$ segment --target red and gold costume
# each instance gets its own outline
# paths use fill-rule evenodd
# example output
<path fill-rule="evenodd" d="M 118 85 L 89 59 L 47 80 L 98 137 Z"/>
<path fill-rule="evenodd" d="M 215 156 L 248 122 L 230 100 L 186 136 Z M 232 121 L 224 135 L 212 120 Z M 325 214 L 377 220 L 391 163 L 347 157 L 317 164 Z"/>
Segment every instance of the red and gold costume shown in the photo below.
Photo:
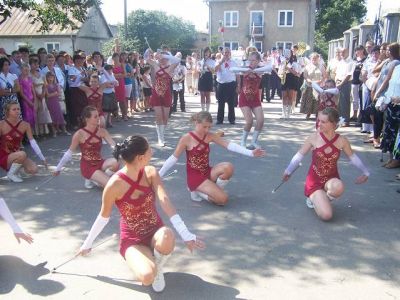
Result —
<path fill-rule="evenodd" d="M 90 105 L 96 108 L 98 112 L 99 116 L 104 116 L 104 113 L 102 107 L 102 98 L 103 98 L 102 94 L 98 92 L 99 88 L 93 89 L 94 88 L 90 88 L 92 92 L 92 94 L 91 95 L 87 97 L 88 105 Z"/>
<path fill-rule="evenodd" d="M 87 179 L 90 179 L 95 171 L 101 170 L 104 160 L 101 156 L 102 138 L 98 136 L 97 137 L 98 127 L 93 133 L 83 127 L 82 130 L 89 134 L 89 137 L 82 143 L 80 143 L 81 155 L 80 167 L 82 176 Z"/>
<path fill-rule="evenodd" d="M 7 171 L 8 171 L 8 167 L 7 163 L 8 157 L 11 153 L 16 152 L 20 150 L 22 140 L 24 136 L 24 135 L 18 128 L 22 121 L 20 121 L 14 126 L 9 122 L 6 120 L 4 120 L 9 126 L 11 129 L 7 134 L 1 135 L 0 139 L 0 167 Z"/>
<path fill-rule="evenodd" d="M 334 138 L 329 141 L 321 131 L 320 135 L 325 142 L 326 143 L 322 146 L 313 150 L 312 155 L 312 162 L 309 170 L 307 175 L 305 187 L 305 195 L 308 197 L 313 193 L 318 190 L 323 189 L 327 181 L 333 178 L 340 178 L 338 172 L 337 166 L 337 162 L 340 156 L 340 150 L 333 145 L 340 135 L 336 134 Z M 329 153 L 324 152 L 328 151 Z"/>
<path fill-rule="evenodd" d="M 170 67 L 168 66 L 164 68 L 160 68 L 156 73 L 155 76 L 155 83 L 152 90 L 152 94 L 150 100 L 150 104 L 152 107 L 159 106 L 167 107 L 171 107 L 172 103 L 171 84 L 172 77 L 165 71 Z"/>
<path fill-rule="evenodd" d="M 259 89 L 262 78 L 262 77 L 255 73 L 248 73 L 243 76 L 242 83 L 241 91 L 239 97 L 239 107 L 247 107 L 254 108 L 262 105 L 261 104 Z"/>
<path fill-rule="evenodd" d="M 319 97 L 318 112 L 323 111 L 325 108 L 330 107 L 337 109 L 337 106 L 335 102 L 335 97 L 337 97 L 337 96 L 333 94 L 328 93 L 326 94 L 321 94 Z M 319 121 L 318 114 L 317 113 L 316 124 L 316 129 L 320 128 L 319 127 Z"/>
<path fill-rule="evenodd" d="M 186 150 L 187 164 L 186 162 L 187 172 L 187 183 L 190 191 L 195 191 L 199 185 L 205 181 L 205 180 L 210 178 L 211 168 L 209 165 L 209 153 L 210 151 L 209 144 L 204 142 L 207 135 L 206 134 L 202 140 L 192 132 L 188 133 L 199 143 L 190 150 Z"/>
<path fill-rule="evenodd" d="M 124 194 L 122 198 L 118 199 L 115 203 L 119 210 L 121 216 L 120 219 L 120 253 L 124 258 L 127 248 L 133 245 L 141 244 L 150 247 L 152 238 L 157 230 L 163 226 L 163 222 L 157 212 L 155 204 L 155 196 L 154 192 L 150 186 L 139 185 L 145 169 L 141 169 L 139 173 L 137 181 L 134 181 L 121 171 L 116 173 L 119 177 L 130 185 L 128 191 Z M 136 191 L 142 192 L 138 198 L 132 199 L 131 196 Z"/>

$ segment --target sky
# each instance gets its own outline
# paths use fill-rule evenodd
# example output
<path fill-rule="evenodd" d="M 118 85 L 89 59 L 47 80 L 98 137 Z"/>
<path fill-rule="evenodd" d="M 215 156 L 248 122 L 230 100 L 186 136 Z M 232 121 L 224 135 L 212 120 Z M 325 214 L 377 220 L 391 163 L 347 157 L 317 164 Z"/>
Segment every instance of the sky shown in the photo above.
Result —
<path fill-rule="evenodd" d="M 400 2 L 399 2 L 395 0 L 366 0 L 368 12 L 367 10 L 367 19 L 374 21 L 377 14 L 378 14 L 379 8 L 380 3 L 382 3 L 382 10 L 393 8 L 396 8 L 400 10 Z"/>
<path fill-rule="evenodd" d="M 183 19 L 189 21 L 195 25 L 197 30 L 206 31 L 206 26 L 208 19 L 208 7 L 203 0 L 127 0 L 127 9 L 128 13 L 136 9 L 153 10 L 161 10 L 170 15 L 174 15 Z M 113 25 L 119 23 L 123 23 L 124 17 L 124 0 L 102 0 L 102 10 L 108 23 Z"/>

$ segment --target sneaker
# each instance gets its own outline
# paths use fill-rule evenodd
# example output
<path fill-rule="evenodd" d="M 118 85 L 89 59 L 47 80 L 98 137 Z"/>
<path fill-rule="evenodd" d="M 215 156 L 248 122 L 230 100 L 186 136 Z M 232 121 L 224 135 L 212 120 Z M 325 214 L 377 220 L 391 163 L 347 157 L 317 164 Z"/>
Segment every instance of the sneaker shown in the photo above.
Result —
<path fill-rule="evenodd" d="M 190 192 L 190 196 L 192 201 L 199 202 L 201 202 L 203 200 L 201 196 L 197 193 L 199 192 L 194 191 L 192 192 Z"/>
<path fill-rule="evenodd" d="M 18 183 L 19 183 L 23 182 L 22 177 L 21 179 L 18 175 L 14 174 L 7 174 L 7 178 L 13 182 Z"/>
<path fill-rule="evenodd" d="M 314 207 L 314 206 L 311 200 L 309 199 L 311 198 L 306 198 L 306 204 L 308 208 L 313 209 Z"/>
<path fill-rule="evenodd" d="M 158 267 L 157 268 L 157 273 L 152 284 L 152 287 L 155 292 L 162 292 L 164 289 L 166 284 L 165 283 L 164 275 L 163 272 L 162 268 Z"/>
<path fill-rule="evenodd" d="M 95 184 L 90 180 L 89 179 L 85 179 L 85 181 L 84 185 L 86 189 L 90 189 L 94 188 Z"/>
<path fill-rule="evenodd" d="M 161 140 L 158 140 L 158 146 L 163 147 L 167 146 L 164 144 L 166 143 Z"/>
<path fill-rule="evenodd" d="M 254 150 L 257 148 L 252 144 L 248 146 L 247 145 L 246 149 L 250 150 Z"/>

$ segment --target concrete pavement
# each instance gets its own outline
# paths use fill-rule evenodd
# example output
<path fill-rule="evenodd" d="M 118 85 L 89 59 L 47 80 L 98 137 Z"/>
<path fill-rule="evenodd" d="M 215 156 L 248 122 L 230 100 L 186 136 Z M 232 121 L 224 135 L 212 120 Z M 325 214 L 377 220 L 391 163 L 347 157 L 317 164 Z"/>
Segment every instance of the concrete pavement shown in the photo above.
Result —
<path fill-rule="evenodd" d="M 310 154 L 303 160 L 303 166 L 275 194 L 270 193 L 280 181 L 281 174 L 294 153 L 314 127 L 314 121 L 304 121 L 304 115 L 297 114 L 289 121 L 280 120 L 280 102 L 275 100 L 270 104 L 263 104 L 266 120 L 260 143 L 267 151 L 267 157 L 257 159 L 240 156 L 215 145 L 211 146 L 211 164 L 228 160 L 235 165 L 235 174 L 226 189 L 231 197 L 226 207 L 217 207 L 207 203 L 193 204 L 186 188 L 185 155 L 177 163 L 178 174 L 165 179 L 165 185 L 171 199 L 190 230 L 203 238 L 207 244 L 207 250 L 191 254 L 180 241 L 166 268 L 166 290 L 159 295 L 137 283 L 119 254 L 118 239 L 111 240 L 96 248 L 90 257 L 74 259 L 52 275 L 49 271 L 72 256 L 82 243 L 100 209 L 101 189 L 85 190 L 79 168 L 79 155 L 76 155 L 63 174 L 38 191 L 33 190 L 46 176 L 43 168 L 38 176 L 28 178 L 20 185 L 0 179 L 0 191 L 21 227 L 34 236 L 34 245 L 17 244 L 7 224 L 0 220 L 0 299 L 110 299 L 218 299 L 400 299 L 400 196 L 396 191 L 400 184 L 393 178 L 397 172 L 380 167 L 380 153 L 362 142 L 364 137 L 357 128 L 340 128 L 339 132 L 349 138 L 355 150 L 371 171 L 371 177 L 365 185 L 354 185 L 354 179 L 360 174 L 343 155 L 340 161 L 339 171 L 346 185 L 346 191 L 342 198 L 334 203 L 335 215 L 331 222 L 325 223 L 318 220 L 313 211 L 306 207 L 303 194 L 304 182 L 310 160 Z M 170 146 L 162 149 L 155 146 L 156 136 L 151 113 L 143 113 L 128 122 L 117 123 L 110 131 L 117 141 L 130 134 L 144 134 L 154 147 L 153 164 L 159 167 L 172 152 L 180 136 L 191 128 L 189 121 L 190 113 L 200 109 L 199 97 L 187 97 L 188 113 L 175 113 L 166 132 L 166 140 Z M 69 136 L 40 142 L 40 146 L 51 165 L 55 165 L 70 142 Z M 236 108 L 237 124 L 213 126 L 213 130 L 224 129 L 226 139 L 239 142 L 244 122 L 240 110 Z M 119 231 L 119 214 L 115 208 L 110 222 L 96 241 L 100 242 Z M 215 121 L 217 107 L 214 103 L 210 108 Z M 110 156 L 110 150 L 106 145 L 103 155 Z"/>

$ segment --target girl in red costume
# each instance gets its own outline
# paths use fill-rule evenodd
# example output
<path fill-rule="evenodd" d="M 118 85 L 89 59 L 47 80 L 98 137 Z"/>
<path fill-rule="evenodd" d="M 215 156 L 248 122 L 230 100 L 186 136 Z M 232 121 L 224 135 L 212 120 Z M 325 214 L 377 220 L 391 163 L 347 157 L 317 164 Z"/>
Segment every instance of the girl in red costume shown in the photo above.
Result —
<path fill-rule="evenodd" d="M 241 142 L 241 146 L 246 147 L 246 141 L 253 124 L 253 113 L 256 119 L 256 123 L 254 130 L 251 144 L 249 149 L 261 148 L 257 143 L 260 132 L 262 130 L 264 123 L 264 116 L 261 104 L 259 88 L 262 78 L 262 74 L 254 72 L 254 71 L 258 66 L 261 60 L 261 55 L 257 52 L 251 52 L 248 57 L 249 67 L 250 69 L 244 73 L 240 83 L 238 81 L 239 106 L 241 109 L 246 123 L 243 130 Z"/>
<path fill-rule="evenodd" d="M 160 175 L 164 176 L 168 171 L 177 161 L 182 152 L 186 150 L 187 164 L 187 181 L 188 187 L 191 193 L 191 199 L 194 201 L 200 201 L 204 199 L 218 205 L 225 205 L 228 200 L 228 196 L 223 189 L 233 174 L 233 165 L 228 162 L 222 162 L 213 167 L 209 166 L 209 151 L 210 153 L 209 143 L 213 142 L 231 151 L 248 156 L 255 157 L 260 157 L 265 155 L 265 151 L 260 149 L 256 149 L 252 151 L 240 146 L 240 145 L 222 139 L 219 134 L 210 132 L 212 122 L 212 118 L 209 112 L 202 111 L 192 116 L 192 120 L 195 124 L 195 130 L 184 135 L 180 140 L 173 155 L 167 159 L 160 171 Z"/>
<path fill-rule="evenodd" d="M 27 122 L 20 120 L 20 107 L 18 101 L 12 101 L 4 105 L 5 120 L 0 121 L 0 167 L 7 171 L 7 178 L 14 182 L 22 182 L 23 180 L 19 177 L 18 172 L 22 166 L 27 174 L 36 174 L 38 169 L 36 164 L 32 160 L 28 158 L 26 153 L 21 150 L 21 143 L 25 134 L 27 135 L 32 148 L 36 154 L 44 163 L 47 168 L 47 162 L 33 136 L 31 127 Z"/>
<path fill-rule="evenodd" d="M 312 86 L 315 91 L 319 94 L 318 99 L 318 111 L 316 121 L 316 129 L 320 128 L 319 127 L 319 124 L 318 113 L 324 110 L 325 108 L 330 107 L 337 109 L 337 106 L 339 101 L 338 97 L 339 91 L 336 87 L 335 81 L 330 79 L 325 82 L 325 89 L 322 89 L 316 82 L 312 82 Z"/>
<path fill-rule="evenodd" d="M 148 165 L 152 156 L 152 151 L 146 139 L 140 136 L 130 136 L 122 143 L 115 146 L 114 155 L 116 159 L 121 157 L 126 163 L 125 167 L 114 175 L 104 188 L 101 210 L 79 252 L 82 256 L 89 253 L 93 242 L 108 222 L 111 214 L 114 203 L 121 213 L 120 224 L 120 253 L 125 259 L 129 267 L 135 274 L 137 279 L 147 286 L 151 284 L 155 292 L 160 292 L 166 287 L 162 268 L 175 247 L 175 237 L 173 231 L 164 225 L 156 209 L 156 198 L 158 198 L 161 207 L 183 240 L 190 251 L 204 248 L 205 244 L 189 231 L 171 203 L 164 189 L 160 176 L 154 167 Z"/>
<path fill-rule="evenodd" d="M 98 112 L 99 115 L 100 125 L 101 128 L 105 128 L 105 120 L 104 113 L 102 108 L 103 90 L 105 88 L 109 88 L 114 86 L 111 82 L 106 82 L 100 85 L 99 82 L 99 76 L 96 74 L 90 75 L 89 86 L 88 88 L 86 85 L 82 84 L 82 85 L 78 87 L 85 92 L 87 98 L 88 104 L 89 105 L 95 107 Z"/>
<path fill-rule="evenodd" d="M 349 158 L 351 163 L 364 173 L 356 179 L 355 183 L 360 184 L 366 182 L 369 176 L 369 172 L 357 155 L 352 150 L 349 141 L 335 132 L 339 119 L 339 115 L 336 109 L 328 107 L 319 113 L 320 127 L 318 131 L 310 135 L 304 144 L 292 159 L 289 165 L 286 169 L 283 175 L 283 180 L 287 181 L 292 173 L 299 165 L 304 156 L 312 149 L 312 162 L 306 180 L 305 188 L 306 202 L 308 207 L 313 208 L 320 219 L 327 221 L 331 219 L 333 215 L 331 200 L 340 197 L 344 191 L 344 185 L 339 176 L 337 167 L 337 163 L 342 149 Z"/>
<path fill-rule="evenodd" d="M 156 122 L 156 127 L 158 139 L 158 145 L 164 147 L 165 145 L 164 134 L 169 116 L 170 109 L 172 104 L 171 83 L 173 72 L 180 62 L 180 59 L 171 55 L 167 52 L 160 52 L 162 53 L 157 53 L 158 63 L 153 59 L 148 59 L 147 62 L 154 68 L 155 76 L 155 82 L 153 83 L 152 94 L 150 100 L 150 104 L 153 108 L 155 112 Z"/>
<path fill-rule="evenodd" d="M 117 160 L 113 158 L 103 159 L 101 155 L 102 140 L 104 139 L 111 147 L 115 147 L 115 143 L 105 128 L 99 128 L 99 114 L 95 107 L 91 106 L 84 107 L 81 117 L 84 127 L 80 129 L 73 135 L 71 145 L 58 164 L 54 173 L 55 176 L 59 175 L 62 168 L 68 161 L 72 159 L 72 154 L 76 149 L 79 146 L 81 150 L 81 160 L 80 167 L 82 176 L 85 178 L 85 188 L 92 188 L 94 183 L 104 187 L 113 173 L 119 169 L 119 164 Z"/>

